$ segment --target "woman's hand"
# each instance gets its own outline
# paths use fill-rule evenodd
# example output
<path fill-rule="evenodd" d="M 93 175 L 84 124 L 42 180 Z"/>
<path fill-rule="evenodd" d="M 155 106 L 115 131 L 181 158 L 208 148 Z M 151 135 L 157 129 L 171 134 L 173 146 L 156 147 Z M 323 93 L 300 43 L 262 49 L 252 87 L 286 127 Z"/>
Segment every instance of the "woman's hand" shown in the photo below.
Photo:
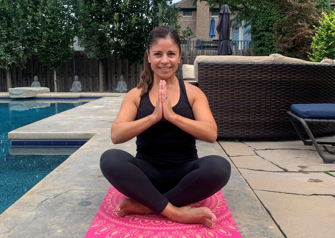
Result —
<path fill-rule="evenodd" d="M 163 80 L 161 80 L 160 83 L 160 94 L 159 96 L 162 102 L 163 115 L 165 119 L 169 121 L 176 115 L 172 109 L 170 99 L 169 101 L 168 94 L 166 84 L 167 83 Z"/>
<path fill-rule="evenodd" d="M 156 123 L 157 122 L 163 117 L 163 105 L 161 97 L 162 92 L 161 88 L 161 84 L 160 82 L 160 87 L 158 93 L 157 101 L 156 102 L 156 106 L 154 112 L 152 114 L 153 117 Z"/>
<path fill-rule="evenodd" d="M 208 142 L 215 142 L 217 138 L 217 126 L 210 109 L 207 98 L 203 92 L 197 87 L 186 83 L 185 85 L 190 104 L 195 120 L 190 119 L 179 115 L 173 112 L 169 98 L 168 99 L 167 88 L 163 85 L 163 92 L 162 98 L 163 104 L 163 115 L 167 120 L 175 125 L 184 131 L 201 140 Z"/>

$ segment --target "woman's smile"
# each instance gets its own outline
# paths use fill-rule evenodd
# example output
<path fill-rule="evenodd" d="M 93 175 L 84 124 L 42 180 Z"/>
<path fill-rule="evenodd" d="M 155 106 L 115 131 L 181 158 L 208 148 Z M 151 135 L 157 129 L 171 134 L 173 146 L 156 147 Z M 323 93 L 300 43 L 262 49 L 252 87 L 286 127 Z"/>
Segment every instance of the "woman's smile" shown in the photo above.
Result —
<path fill-rule="evenodd" d="M 165 67 L 160 67 L 158 68 L 162 70 L 160 71 L 167 72 L 172 68 L 170 67 L 168 67 L 164 66 Z"/>

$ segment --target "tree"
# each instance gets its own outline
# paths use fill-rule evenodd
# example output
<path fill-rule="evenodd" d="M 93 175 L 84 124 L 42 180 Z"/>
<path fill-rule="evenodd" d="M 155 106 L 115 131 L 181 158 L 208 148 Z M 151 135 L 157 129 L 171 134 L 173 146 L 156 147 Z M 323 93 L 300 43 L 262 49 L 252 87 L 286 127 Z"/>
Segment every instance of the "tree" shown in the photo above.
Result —
<path fill-rule="evenodd" d="M 73 45 L 75 34 L 74 23 L 75 25 L 75 18 L 73 14 L 73 6 L 69 0 L 39 0 L 38 16 L 39 40 L 36 45 L 39 59 L 44 65 L 54 70 L 54 89 L 57 93 L 57 76 L 56 71 L 57 67 L 61 66 L 63 62 L 71 58 L 73 54 Z"/>
<path fill-rule="evenodd" d="M 135 0 L 113 1 L 111 0 L 114 16 L 114 23 L 111 29 L 111 37 L 110 41 L 112 45 L 114 55 L 121 59 L 126 59 L 131 63 L 142 62 L 144 53 L 147 46 L 147 39 L 151 30 L 156 27 L 163 24 L 168 24 L 177 27 L 178 11 L 174 7 L 171 0 Z"/>
<path fill-rule="evenodd" d="M 276 9 L 276 15 L 286 16 L 279 19 L 274 23 L 274 30 L 275 48 L 276 52 L 289 56 L 304 59 L 308 59 L 307 53 L 310 49 L 311 42 L 315 32 L 314 25 L 318 26 L 318 21 L 321 11 L 331 11 L 329 0 L 208 0 L 209 7 L 218 6 L 220 7 L 224 4 L 228 4 L 232 12 L 235 16 L 236 21 L 246 20 L 246 25 L 251 24 L 251 22 L 256 15 L 260 13 L 258 9 L 270 2 Z M 258 32 L 256 36 L 257 40 L 261 34 L 268 35 L 268 28 L 264 33 Z M 269 44 L 269 38 L 265 36 L 263 45 Z M 195 5 L 198 0 L 193 0 Z M 207 0 L 199 0 L 203 2 Z"/>
<path fill-rule="evenodd" d="M 276 7 L 273 3 L 265 2 L 256 6 L 256 10 L 253 15 L 251 19 L 251 31 L 250 29 L 252 41 L 254 46 L 253 51 L 257 56 L 264 56 L 269 55 L 276 52 L 275 46 L 274 33 L 273 25 L 279 20 L 283 18 L 284 16 L 276 13 Z"/>
<path fill-rule="evenodd" d="M 94 58 L 99 60 L 99 90 L 103 92 L 103 68 L 102 59 L 112 55 L 121 59 L 126 59 L 129 63 L 142 62 L 147 40 L 150 31 L 155 27 L 162 24 L 168 24 L 177 26 L 177 11 L 172 5 L 170 0 L 109 0 L 77 0 L 77 8 L 76 13 L 79 19 L 79 27 L 78 36 L 80 45 L 85 48 L 86 55 L 90 58 Z"/>
<path fill-rule="evenodd" d="M 320 26 L 316 29 L 317 31 L 313 39 L 311 47 L 312 51 L 309 54 L 309 59 L 312 61 L 319 62 L 323 60 L 324 59 L 335 59 L 335 24 L 334 26 L 335 18 L 335 12 L 333 12 L 329 14 L 329 15 L 325 13 L 323 15 L 323 20 L 320 21 Z"/>
<path fill-rule="evenodd" d="M 113 15 L 110 15 L 111 10 L 111 6 L 109 1 L 86 0 L 77 0 L 76 13 L 78 17 L 78 30 L 77 34 L 79 41 L 79 45 L 84 48 L 85 53 L 88 58 L 96 58 L 99 62 L 99 91 L 103 91 L 103 64 L 102 59 L 106 58 L 110 56 L 112 51 L 112 46 L 109 41 L 110 41 L 110 35 L 109 33 L 112 22 Z"/>
<path fill-rule="evenodd" d="M 261 6 L 262 4 L 267 2 L 267 0 L 199 0 L 208 2 L 208 4 L 210 8 L 217 7 L 221 8 L 224 4 L 228 5 L 231 11 L 231 15 L 234 15 L 234 20 L 240 22 L 245 21 L 245 26 L 249 25 L 250 23 L 251 18 L 258 12 L 257 10 L 257 6 Z M 193 0 L 193 5 L 196 6 L 198 0 Z"/>
<path fill-rule="evenodd" d="M 258 8 L 264 4 L 272 3 L 278 8 L 279 6 L 286 5 L 289 7 L 294 2 L 298 2 L 295 0 L 266 0 L 199 0 L 202 1 L 206 1 L 210 7 L 217 7 L 221 8 L 224 4 L 228 5 L 231 11 L 234 16 L 234 20 L 241 22 L 242 20 L 246 20 L 247 24 L 249 24 L 251 19 L 259 12 Z M 320 10 L 327 12 L 329 12 L 333 10 L 330 4 L 330 0 L 311 0 L 317 3 L 316 7 Z M 196 6 L 198 0 L 193 0 L 193 5 Z M 284 8 L 287 9 L 287 7 Z"/>
<path fill-rule="evenodd" d="M 181 40 L 188 40 L 194 36 L 194 32 L 192 30 L 188 25 L 186 29 L 186 30 L 181 31 L 181 37 L 180 35 Z"/>
<path fill-rule="evenodd" d="M 286 56 L 298 58 L 308 60 L 308 52 L 310 52 L 311 48 L 312 39 L 316 31 L 314 27 L 319 25 L 320 11 L 316 7 L 317 3 L 309 0 L 297 0 L 293 1 L 281 0 L 274 0 L 276 5 L 278 6 L 278 14 L 284 14 L 286 17 L 278 21 L 274 25 L 276 50 L 277 52 Z"/>
<path fill-rule="evenodd" d="M 20 0 L 13 1 L 11 0 L 0 0 L 0 68 L 5 69 L 6 71 L 7 90 L 12 87 L 10 69 L 14 66 L 16 66 L 23 69 L 26 62 L 33 52 L 33 48 L 31 44 L 32 40 L 34 37 L 31 31 L 30 24 L 34 15 L 34 11 L 32 11 L 31 5 L 32 1 Z"/>
<path fill-rule="evenodd" d="M 323 12 L 329 13 L 333 11 L 334 10 L 331 6 L 330 4 L 330 0 L 318 0 L 316 1 L 317 3 L 317 9 L 318 9 Z"/>

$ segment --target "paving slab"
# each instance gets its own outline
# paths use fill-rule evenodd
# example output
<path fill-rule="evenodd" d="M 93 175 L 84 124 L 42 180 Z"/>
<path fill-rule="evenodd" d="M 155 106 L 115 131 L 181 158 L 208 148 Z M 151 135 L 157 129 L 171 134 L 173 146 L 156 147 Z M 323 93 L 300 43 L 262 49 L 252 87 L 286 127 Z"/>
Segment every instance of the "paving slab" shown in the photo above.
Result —
<path fill-rule="evenodd" d="M 302 141 L 300 140 L 297 140 L 293 141 L 286 141 L 270 142 L 264 141 L 266 142 L 253 142 L 249 141 L 243 142 L 245 144 L 257 150 L 265 150 L 270 149 L 268 150 L 279 149 L 285 149 L 306 150 L 316 150 L 316 148 L 312 145 L 304 145 Z M 326 136 L 328 137 L 324 137 L 316 138 L 317 141 L 330 142 L 335 142 L 335 136 Z M 326 144 L 327 148 L 332 148 L 332 146 L 327 145 Z M 306 140 L 309 141 L 311 140 Z"/>
<path fill-rule="evenodd" d="M 221 141 L 219 142 L 229 157 L 230 156 L 242 156 L 251 155 L 249 156 L 255 155 L 253 148 L 243 143 L 233 142 L 223 142 Z"/>
<path fill-rule="evenodd" d="M 99 160 L 102 153 L 108 149 L 113 148 L 123 149 L 134 155 L 136 151 L 135 140 L 117 145 L 112 144 L 110 137 L 110 128 L 117 114 L 124 94 L 118 97 L 101 98 L 67 111 L 18 129 L 10 133 L 9 137 L 17 139 L 43 139 L 47 138 L 62 139 L 78 138 L 82 136 L 90 140 L 58 167 L 7 210 L 0 215 L 0 237 L 6 238 L 11 237 L 64 237 L 75 238 L 84 237 L 110 185 L 107 180 L 103 178 L 99 166 Z M 222 190 L 242 237 L 254 238 L 265 237 L 284 237 L 276 224 L 257 198 L 252 190 L 232 163 L 232 176 L 227 186 Z M 229 159 L 218 143 L 208 143 L 197 141 L 199 156 L 210 154 L 219 154 Z"/>
<path fill-rule="evenodd" d="M 266 171 L 284 171 L 284 170 L 271 162 L 259 156 L 231 156 L 230 158 L 237 167 L 240 168 L 255 170 Z"/>
<path fill-rule="evenodd" d="M 126 94 L 124 93 L 98 92 L 59 92 L 61 93 L 49 92 L 51 93 L 36 94 L 36 98 L 38 99 L 45 98 L 87 98 L 94 97 L 92 98 L 101 97 L 116 97 L 123 96 Z"/>
<path fill-rule="evenodd" d="M 255 171 L 251 170 L 243 169 L 239 169 L 244 178 L 246 179 L 253 190 L 257 190 L 278 192 L 287 193 L 298 194 L 311 195 L 315 194 L 326 195 L 335 195 L 335 177 L 329 175 L 324 173 L 296 173 L 274 172 Z"/>
<path fill-rule="evenodd" d="M 0 92 L 0 99 L 3 98 L 9 98 L 9 92 Z"/>
<path fill-rule="evenodd" d="M 260 191 L 256 191 L 257 195 L 276 221 L 284 233 L 289 238 L 300 238 L 304 237 L 309 238 L 317 238 L 334 237 L 335 211 L 335 198 L 331 196 L 308 196 L 279 193 Z"/>
<path fill-rule="evenodd" d="M 291 150 L 285 149 L 277 150 L 257 150 L 256 153 L 260 156 L 267 160 L 288 171 L 328 171 L 335 170 L 335 164 L 327 164 L 323 163 L 322 159 L 316 151 L 308 150 Z"/>
<path fill-rule="evenodd" d="M 243 142 L 244 144 L 253 148 L 257 150 L 264 150 L 268 149 L 272 150 L 277 149 L 299 149 L 304 150 L 308 149 L 315 150 L 315 147 L 313 146 L 308 146 L 304 145 L 302 141 L 298 140 L 294 140 L 296 141 L 283 141 L 273 142 L 265 141 L 259 142 L 245 141 Z"/>
<path fill-rule="evenodd" d="M 19 147 L 21 146 L 14 146 L 16 147 L 12 147 L 9 152 L 10 155 L 69 155 L 69 156 L 76 152 L 79 148 L 79 145 L 78 147 L 74 146 L 68 147 L 64 147 L 60 146 L 56 148 L 51 146 L 50 147 L 46 146 L 34 147 L 29 147 L 25 146 Z"/>
<path fill-rule="evenodd" d="M 53 116 L 28 125 L 9 132 L 8 138 L 12 140 L 16 140 L 25 139 L 23 140 L 36 139 L 90 139 L 95 133 L 110 133 L 110 127 L 116 117 L 118 111 L 123 97 L 116 97 L 111 100 L 107 97 L 91 101 L 91 102 L 55 115 Z"/>

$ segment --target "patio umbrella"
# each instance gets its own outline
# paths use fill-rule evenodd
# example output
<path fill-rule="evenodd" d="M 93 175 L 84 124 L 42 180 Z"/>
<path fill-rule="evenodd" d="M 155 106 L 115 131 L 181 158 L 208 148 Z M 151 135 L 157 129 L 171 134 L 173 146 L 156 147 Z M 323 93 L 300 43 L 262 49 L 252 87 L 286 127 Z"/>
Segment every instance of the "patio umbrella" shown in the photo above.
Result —
<path fill-rule="evenodd" d="M 218 49 L 218 55 L 231 55 L 232 51 L 230 45 L 230 30 L 231 26 L 230 15 L 230 10 L 227 4 L 223 5 L 220 11 L 219 20 L 218 24 L 216 28 L 217 31 L 219 35 L 219 39 L 220 41 Z"/>
<path fill-rule="evenodd" d="M 210 21 L 209 37 L 210 38 L 214 38 L 216 36 L 215 31 L 215 20 L 213 16 Z"/>

